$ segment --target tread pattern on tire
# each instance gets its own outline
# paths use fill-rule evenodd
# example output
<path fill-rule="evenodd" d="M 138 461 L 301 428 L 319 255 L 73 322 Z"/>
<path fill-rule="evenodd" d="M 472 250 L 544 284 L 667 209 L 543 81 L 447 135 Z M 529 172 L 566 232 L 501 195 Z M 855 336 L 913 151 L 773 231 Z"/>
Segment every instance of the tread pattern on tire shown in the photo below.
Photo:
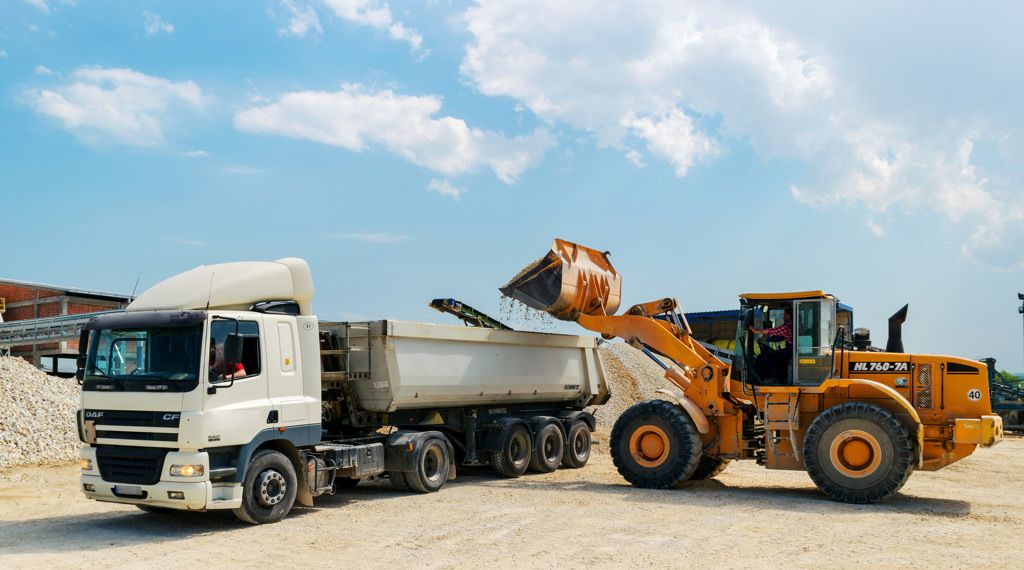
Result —
<path fill-rule="evenodd" d="M 694 481 L 711 479 L 725 471 L 731 460 L 722 458 L 703 455 L 699 461 L 697 466 L 693 473 L 689 479 Z"/>
<path fill-rule="evenodd" d="M 610 450 L 613 462 L 620 474 L 632 485 L 643 488 L 662 489 L 674 487 L 691 476 L 698 464 L 701 455 L 701 439 L 694 423 L 679 407 L 665 400 L 646 400 L 635 404 L 622 413 L 613 427 L 610 440 Z M 629 450 L 629 440 L 633 430 L 627 429 L 636 422 L 653 423 L 661 423 L 669 436 L 672 448 L 665 464 L 656 469 L 643 468 L 634 461 Z"/>
<path fill-rule="evenodd" d="M 528 469 L 529 460 L 522 470 L 517 470 L 506 455 L 507 442 L 511 439 L 511 431 L 520 428 L 526 432 L 528 445 L 527 446 L 528 453 L 532 453 L 532 438 L 527 428 L 522 424 L 514 424 L 507 435 L 503 436 L 501 449 L 497 451 L 488 452 L 487 457 L 489 462 L 498 473 L 505 477 L 519 477 Z"/>
<path fill-rule="evenodd" d="M 574 469 L 582 468 L 588 461 L 591 453 L 592 437 L 592 432 L 588 423 L 582 420 L 577 420 L 570 428 L 564 444 L 562 467 Z M 581 460 L 575 456 L 573 444 L 573 438 L 577 434 L 577 430 L 586 432 L 587 442 L 583 460 Z"/>
<path fill-rule="evenodd" d="M 534 436 L 533 447 L 529 464 L 529 470 L 536 473 L 547 473 L 555 471 L 561 464 L 564 456 L 566 445 L 565 437 L 560 427 L 554 423 L 547 423 L 538 427 Z M 562 454 L 554 465 L 547 464 L 546 460 L 543 456 L 543 451 L 542 436 L 549 430 L 554 430 L 561 441 Z"/>
<path fill-rule="evenodd" d="M 269 449 L 263 449 L 256 452 L 250 460 L 246 477 L 243 483 L 243 489 L 242 506 L 232 510 L 238 519 L 249 524 L 265 524 L 277 522 L 287 516 L 295 502 L 298 489 L 298 478 L 295 467 L 285 455 L 275 450 Z M 272 456 L 280 462 L 286 478 L 290 475 L 291 479 L 286 483 L 291 487 L 286 491 L 291 496 L 290 500 L 283 501 L 270 510 L 251 503 L 256 500 L 251 497 L 252 483 L 248 478 L 250 473 L 260 473 L 261 469 L 256 468 L 257 462 L 268 456 Z M 251 507 L 252 513 L 247 509 Z"/>
<path fill-rule="evenodd" d="M 907 481 L 914 468 L 915 451 L 914 446 L 906 428 L 896 415 L 877 405 L 863 402 L 848 402 L 831 407 L 823 412 L 811 423 L 806 434 L 803 449 L 805 467 L 812 480 L 820 490 L 834 499 L 847 503 L 866 504 L 882 500 L 898 492 Z M 818 454 L 823 435 L 832 426 L 841 421 L 851 419 L 872 422 L 892 439 L 893 460 L 882 480 L 866 489 L 851 489 L 832 479 L 824 471 Z"/>

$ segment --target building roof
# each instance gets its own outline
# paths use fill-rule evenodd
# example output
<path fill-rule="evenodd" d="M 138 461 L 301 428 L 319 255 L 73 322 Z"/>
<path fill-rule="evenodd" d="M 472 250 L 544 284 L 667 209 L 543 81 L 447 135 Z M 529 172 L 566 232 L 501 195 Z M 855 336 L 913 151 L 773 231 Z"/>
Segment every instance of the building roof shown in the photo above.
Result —
<path fill-rule="evenodd" d="M 767 293 L 746 293 L 738 295 L 741 298 L 751 300 L 790 300 L 805 299 L 828 298 L 834 298 L 833 296 L 821 290 L 809 290 L 811 291 L 793 292 Z"/>
<path fill-rule="evenodd" d="M 32 288 L 44 289 L 63 292 L 69 295 L 80 297 L 118 301 L 128 301 L 131 297 L 126 294 L 83 289 L 79 288 L 59 286 L 41 283 L 23 281 L 5 278 L 0 278 L 0 284 L 7 284 Z"/>

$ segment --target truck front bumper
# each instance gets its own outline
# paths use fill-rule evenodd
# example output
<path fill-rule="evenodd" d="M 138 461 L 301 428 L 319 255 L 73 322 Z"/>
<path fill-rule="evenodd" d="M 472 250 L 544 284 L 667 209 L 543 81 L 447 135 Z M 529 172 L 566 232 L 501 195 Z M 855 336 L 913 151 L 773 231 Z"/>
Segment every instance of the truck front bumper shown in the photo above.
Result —
<path fill-rule="evenodd" d="M 1002 417 L 995 415 L 984 415 L 979 419 L 975 418 L 967 419 L 955 419 L 953 438 L 954 443 L 974 444 L 984 447 L 990 447 L 1003 439 L 1003 426 Z"/>
<path fill-rule="evenodd" d="M 205 465 L 208 473 L 208 456 L 204 453 L 168 453 L 160 481 L 151 485 L 139 485 L 107 481 L 101 476 L 94 447 L 84 446 L 79 457 L 91 461 L 92 469 L 82 471 L 80 480 L 83 492 L 87 498 L 99 501 L 187 510 L 200 510 L 238 508 L 241 504 L 242 486 L 237 483 L 212 482 L 207 479 L 192 481 L 182 478 L 173 481 L 168 471 L 171 464 L 190 464 Z"/>

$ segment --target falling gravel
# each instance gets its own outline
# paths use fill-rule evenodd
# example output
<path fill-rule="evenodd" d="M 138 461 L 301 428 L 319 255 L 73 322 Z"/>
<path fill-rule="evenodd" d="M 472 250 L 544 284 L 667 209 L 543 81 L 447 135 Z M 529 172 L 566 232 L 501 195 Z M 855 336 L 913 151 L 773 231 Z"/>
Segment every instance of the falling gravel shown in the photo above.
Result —
<path fill-rule="evenodd" d="M 80 391 L 75 379 L 65 379 L 47 375 L 20 358 L 0 357 L 0 469 L 22 465 L 53 463 L 72 460 L 77 456 L 80 445 L 75 424 L 75 419 L 80 397 Z"/>

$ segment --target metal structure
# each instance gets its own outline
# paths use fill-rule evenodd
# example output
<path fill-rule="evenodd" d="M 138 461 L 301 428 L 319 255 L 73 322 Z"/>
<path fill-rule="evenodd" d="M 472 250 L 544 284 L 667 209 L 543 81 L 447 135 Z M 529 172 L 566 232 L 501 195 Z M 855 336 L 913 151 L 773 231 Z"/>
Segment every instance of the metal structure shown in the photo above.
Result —
<path fill-rule="evenodd" d="M 10 347 L 31 344 L 35 343 L 77 339 L 85 323 L 95 316 L 123 312 L 119 310 L 108 311 L 61 316 L 0 323 L 0 350 L 9 351 Z"/>
<path fill-rule="evenodd" d="M 452 315 L 460 319 L 468 326 L 474 327 L 491 328 L 503 330 L 513 330 L 511 327 L 484 313 L 462 302 L 452 298 L 439 298 L 431 301 L 428 306 L 440 312 Z"/>

